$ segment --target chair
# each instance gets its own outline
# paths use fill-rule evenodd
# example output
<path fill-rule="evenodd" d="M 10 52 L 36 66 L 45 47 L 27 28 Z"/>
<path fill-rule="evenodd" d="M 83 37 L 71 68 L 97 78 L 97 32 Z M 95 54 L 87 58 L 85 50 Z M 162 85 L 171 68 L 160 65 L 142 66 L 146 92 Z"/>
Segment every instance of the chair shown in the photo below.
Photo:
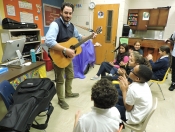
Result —
<path fill-rule="evenodd" d="M 0 85 L 0 95 L 2 98 L 4 102 L 7 109 L 8 110 L 11 104 L 12 105 L 13 104 L 13 100 L 12 96 L 15 91 L 15 90 L 11 84 L 6 80 L 5 80 L 1 82 Z"/>
<path fill-rule="evenodd" d="M 128 124 L 123 121 L 123 122 L 125 126 L 126 127 L 132 130 L 131 131 L 131 132 L 136 131 L 137 132 L 141 132 L 145 131 L 146 132 L 146 127 L 150 118 L 156 109 L 157 107 L 157 98 L 155 98 L 157 97 L 153 98 L 153 102 L 152 107 L 150 111 L 143 122 L 139 124 L 135 125 L 131 124 Z"/>
<path fill-rule="evenodd" d="M 119 84 L 119 81 L 112 81 L 112 84 Z"/>
<path fill-rule="evenodd" d="M 165 81 L 167 77 L 170 70 L 170 67 L 169 67 L 166 72 L 162 81 L 154 80 L 150 80 L 151 84 L 150 83 L 150 88 L 153 83 L 157 83 L 157 85 L 158 85 L 164 99 L 165 101 L 165 98 L 161 88 L 159 84 L 163 84 Z"/>

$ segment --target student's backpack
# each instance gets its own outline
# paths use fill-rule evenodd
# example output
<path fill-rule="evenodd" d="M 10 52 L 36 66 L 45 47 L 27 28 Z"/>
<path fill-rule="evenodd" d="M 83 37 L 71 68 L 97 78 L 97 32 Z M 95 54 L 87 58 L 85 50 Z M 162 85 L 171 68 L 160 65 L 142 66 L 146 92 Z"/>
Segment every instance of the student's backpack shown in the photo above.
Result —
<path fill-rule="evenodd" d="M 13 95 L 13 99 L 14 101 L 13 105 L 9 108 L 8 112 L 5 116 L 0 122 L 0 131 L 17 132 L 29 132 L 31 126 L 38 129 L 45 129 L 49 120 L 49 118 L 53 110 L 53 106 L 52 106 L 50 101 L 51 101 L 56 92 L 55 86 L 53 82 L 48 78 L 34 78 L 32 79 L 27 79 L 19 84 L 16 90 Z M 35 119 L 35 117 L 44 111 L 47 111 L 46 116 L 47 114 L 47 120 L 46 118 L 45 124 L 38 124 L 34 125 L 33 123 Z"/>

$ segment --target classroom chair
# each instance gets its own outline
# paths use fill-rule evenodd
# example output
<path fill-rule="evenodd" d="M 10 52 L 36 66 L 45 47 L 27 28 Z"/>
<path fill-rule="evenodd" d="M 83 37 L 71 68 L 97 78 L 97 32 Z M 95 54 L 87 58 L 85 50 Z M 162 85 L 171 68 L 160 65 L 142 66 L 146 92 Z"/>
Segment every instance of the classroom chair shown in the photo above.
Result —
<path fill-rule="evenodd" d="M 165 81 L 167 77 L 170 70 L 170 67 L 169 67 L 166 72 L 162 81 L 156 80 L 150 80 L 151 84 L 150 83 L 150 88 L 153 83 L 157 83 L 157 85 L 158 85 L 161 92 L 164 100 L 165 100 L 165 99 L 164 95 L 160 86 L 161 83 L 162 85 Z"/>
<path fill-rule="evenodd" d="M 1 82 L 0 85 L 0 95 L 3 100 L 5 105 L 7 109 L 8 110 L 11 104 L 12 106 L 13 103 L 13 94 L 15 91 L 15 90 L 11 84 L 9 84 L 11 83 L 6 80 L 5 80 Z"/>
<path fill-rule="evenodd" d="M 123 121 L 125 127 L 129 128 L 130 130 L 131 128 L 131 132 L 134 132 L 132 131 L 137 132 L 141 132 L 145 131 L 146 132 L 146 127 L 150 118 L 156 109 L 157 108 L 157 104 L 158 102 L 156 96 L 155 98 L 154 96 L 153 101 L 152 107 L 150 111 L 143 122 L 139 124 L 135 125 L 131 124 L 127 124 L 127 123 Z"/>

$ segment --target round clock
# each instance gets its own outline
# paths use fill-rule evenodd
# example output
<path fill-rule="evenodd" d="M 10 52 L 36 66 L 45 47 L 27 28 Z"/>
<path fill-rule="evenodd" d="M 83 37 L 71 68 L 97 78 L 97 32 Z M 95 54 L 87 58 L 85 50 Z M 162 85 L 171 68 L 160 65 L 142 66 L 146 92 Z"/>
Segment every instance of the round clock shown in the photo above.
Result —
<path fill-rule="evenodd" d="M 95 3 L 94 2 L 90 2 L 89 7 L 90 9 L 94 9 L 95 7 Z"/>

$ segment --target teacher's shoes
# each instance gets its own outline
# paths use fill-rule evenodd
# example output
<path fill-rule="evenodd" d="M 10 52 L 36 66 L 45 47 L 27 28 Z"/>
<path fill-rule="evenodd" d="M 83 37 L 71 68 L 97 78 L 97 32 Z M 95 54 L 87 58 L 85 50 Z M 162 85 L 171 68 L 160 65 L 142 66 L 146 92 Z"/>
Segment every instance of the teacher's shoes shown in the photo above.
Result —
<path fill-rule="evenodd" d="M 79 97 L 79 93 L 71 93 L 73 94 L 65 95 L 65 98 L 72 98 Z"/>
<path fill-rule="evenodd" d="M 69 109 L 69 105 L 63 100 L 59 100 L 58 104 L 59 104 L 61 108 L 66 110 Z"/>
<path fill-rule="evenodd" d="M 170 91 L 173 91 L 175 88 L 175 83 L 172 83 L 170 87 L 169 88 Z"/>

